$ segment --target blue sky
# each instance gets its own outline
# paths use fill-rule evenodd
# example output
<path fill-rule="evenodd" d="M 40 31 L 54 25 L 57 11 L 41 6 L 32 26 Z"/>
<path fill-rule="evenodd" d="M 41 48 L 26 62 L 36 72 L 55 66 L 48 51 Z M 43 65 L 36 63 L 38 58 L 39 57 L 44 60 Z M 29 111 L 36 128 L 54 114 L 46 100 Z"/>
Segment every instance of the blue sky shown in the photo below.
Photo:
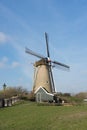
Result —
<path fill-rule="evenodd" d="M 53 71 L 54 78 L 55 82 L 56 90 L 60 92 L 68 92 L 75 93 L 83 91 L 87 91 L 87 57 L 86 59 L 87 53 L 87 1 L 85 0 L 49 0 L 0 0 L 0 89 L 2 89 L 2 86 L 4 82 L 9 86 L 20 86 L 20 85 L 28 89 L 28 90 L 32 90 L 33 80 L 33 63 L 37 60 L 39 60 L 37 58 L 32 56 L 25 53 L 25 47 L 29 47 L 28 48 L 43 55 L 46 55 L 46 48 L 45 43 L 44 32 L 47 32 L 49 36 L 49 43 L 51 59 L 64 63 L 70 66 L 70 72 L 64 71 L 54 68 Z"/>

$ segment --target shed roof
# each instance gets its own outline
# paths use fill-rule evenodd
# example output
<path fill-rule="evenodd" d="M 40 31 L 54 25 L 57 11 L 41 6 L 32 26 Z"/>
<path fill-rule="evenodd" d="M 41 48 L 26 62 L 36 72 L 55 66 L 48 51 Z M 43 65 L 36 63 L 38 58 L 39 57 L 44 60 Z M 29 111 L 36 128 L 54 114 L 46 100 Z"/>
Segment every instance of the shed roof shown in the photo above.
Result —
<path fill-rule="evenodd" d="M 53 94 L 49 93 L 48 93 L 46 89 L 43 89 L 45 88 L 41 86 L 35 91 L 35 95 L 41 88 L 46 94 L 53 96 L 55 96 Z"/>

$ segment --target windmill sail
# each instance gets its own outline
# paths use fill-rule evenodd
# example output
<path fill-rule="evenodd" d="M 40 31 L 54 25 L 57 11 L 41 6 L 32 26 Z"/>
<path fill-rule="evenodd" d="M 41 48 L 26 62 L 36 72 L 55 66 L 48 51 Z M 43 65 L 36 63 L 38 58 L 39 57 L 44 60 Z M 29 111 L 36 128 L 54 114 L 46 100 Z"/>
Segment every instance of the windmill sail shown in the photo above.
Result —
<path fill-rule="evenodd" d="M 54 62 L 54 66 L 58 66 L 56 65 L 64 67 L 68 69 L 71 68 L 69 66 L 62 63 L 56 61 L 52 61 L 53 64 Z"/>
<path fill-rule="evenodd" d="M 36 53 L 33 51 L 27 48 L 25 48 L 25 52 L 30 54 L 36 57 L 41 58 L 45 58 L 45 57 L 37 53 Z"/>
<path fill-rule="evenodd" d="M 50 57 L 49 49 L 48 40 L 48 36 L 46 32 L 45 33 L 46 45 L 47 53 L 47 57 Z"/>
<path fill-rule="evenodd" d="M 54 93 L 55 91 L 55 87 L 54 83 L 52 70 L 52 66 L 57 67 L 59 66 L 67 69 L 71 68 L 69 66 L 64 64 L 57 61 L 51 61 L 50 59 L 50 55 L 48 41 L 48 36 L 46 32 L 45 33 L 46 47 L 47 56 L 45 58 L 44 56 L 37 53 L 27 48 L 26 48 L 25 52 L 29 54 L 39 58 L 40 60 L 35 62 L 34 67 L 36 67 L 35 76 L 33 88 L 34 92 L 40 87 L 40 86 L 44 88 L 50 93 Z"/>

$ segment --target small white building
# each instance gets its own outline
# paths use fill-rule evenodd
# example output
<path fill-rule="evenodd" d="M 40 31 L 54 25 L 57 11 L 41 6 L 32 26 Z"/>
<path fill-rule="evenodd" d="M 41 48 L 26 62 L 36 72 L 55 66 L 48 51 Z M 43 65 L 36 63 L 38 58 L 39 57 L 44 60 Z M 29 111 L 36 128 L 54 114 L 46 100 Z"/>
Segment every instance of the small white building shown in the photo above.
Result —
<path fill-rule="evenodd" d="M 82 101 L 87 102 L 87 98 L 86 98 Z"/>
<path fill-rule="evenodd" d="M 44 87 L 40 86 L 35 92 L 36 103 L 37 102 L 53 102 L 54 98 L 54 95 L 50 93 L 48 93 L 46 89 Z"/>

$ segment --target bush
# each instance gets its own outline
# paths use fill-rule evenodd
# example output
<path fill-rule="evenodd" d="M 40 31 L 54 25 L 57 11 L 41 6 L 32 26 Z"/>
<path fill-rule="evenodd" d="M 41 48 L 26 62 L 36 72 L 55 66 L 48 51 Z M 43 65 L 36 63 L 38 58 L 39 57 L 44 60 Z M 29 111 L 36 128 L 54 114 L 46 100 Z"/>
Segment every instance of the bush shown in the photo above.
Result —
<path fill-rule="evenodd" d="M 28 93 L 26 89 L 24 89 L 21 87 L 8 87 L 4 90 L 0 91 L 0 98 L 9 98 L 13 96 L 16 96 L 23 97 L 21 96 Z"/>

